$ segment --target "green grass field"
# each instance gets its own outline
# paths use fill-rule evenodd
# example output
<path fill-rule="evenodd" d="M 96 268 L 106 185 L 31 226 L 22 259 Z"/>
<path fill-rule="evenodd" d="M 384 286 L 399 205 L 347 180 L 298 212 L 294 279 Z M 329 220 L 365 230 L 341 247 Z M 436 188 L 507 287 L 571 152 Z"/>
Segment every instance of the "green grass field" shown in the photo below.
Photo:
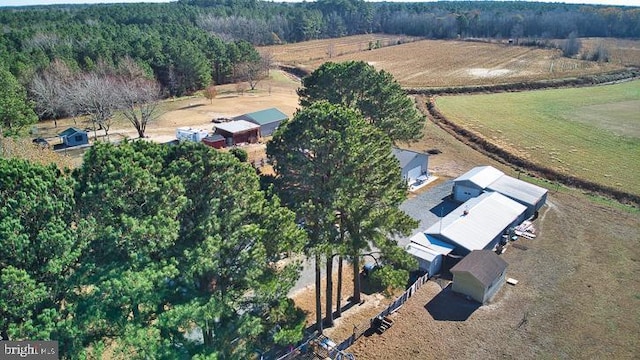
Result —
<path fill-rule="evenodd" d="M 562 172 L 636 194 L 640 194 L 640 81 L 594 87 L 480 95 L 447 96 L 438 98 L 436 103 L 440 111 L 451 120 L 464 127 L 473 130 L 501 147 L 535 162 Z"/>

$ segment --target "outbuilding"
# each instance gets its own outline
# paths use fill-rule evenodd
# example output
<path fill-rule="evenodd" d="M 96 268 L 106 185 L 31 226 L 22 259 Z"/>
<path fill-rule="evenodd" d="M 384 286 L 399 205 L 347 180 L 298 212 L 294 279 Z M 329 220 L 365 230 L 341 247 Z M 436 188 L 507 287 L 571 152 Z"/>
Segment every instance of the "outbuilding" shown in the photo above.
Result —
<path fill-rule="evenodd" d="M 260 126 L 260 136 L 270 136 L 284 120 L 288 119 L 288 116 L 284 113 L 276 108 L 270 108 L 254 112 L 245 114 L 235 117 L 234 120 L 245 120 Z"/>
<path fill-rule="evenodd" d="M 410 186 L 417 182 L 426 180 L 429 176 L 428 169 L 428 163 L 429 155 L 427 154 L 404 149 L 394 148 L 392 150 L 394 156 L 399 160 L 402 177 L 407 183 Z"/>
<path fill-rule="evenodd" d="M 526 207 L 496 192 L 487 192 L 469 200 L 455 209 L 425 231 L 426 236 L 431 236 L 454 246 L 453 254 L 465 256 L 474 250 L 493 250 L 499 242 L 511 227 L 515 227 L 523 221 Z"/>
<path fill-rule="evenodd" d="M 454 180 L 453 191 L 453 199 L 459 202 L 464 202 L 470 199 L 478 196 L 483 193 L 486 188 L 492 183 L 505 175 L 503 172 L 491 166 L 480 166 L 472 169 Z"/>
<path fill-rule="evenodd" d="M 216 149 L 220 149 L 224 147 L 225 145 L 225 139 L 222 135 L 218 134 L 211 134 L 204 138 L 202 141 L 205 145 L 212 147 Z"/>
<path fill-rule="evenodd" d="M 490 166 L 481 166 L 472 169 L 466 173 L 454 180 L 453 195 L 454 200 L 464 202 L 485 192 L 497 192 L 527 207 L 524 218 L 531 218 L 546 202 L 548 190 L 539 186 L 512 177 L 505 174 L 501 171 Z"/>
<path fill-rule="evenodd" d="M 224 123 L 216 124 L 215 129 L 215 133 L 225 137 L 226 146 L 231 146 L 243 143 L 253 143 L 258 142 L 260 126 L 245 120 L 237 120 Z"/>
<path fill-rule="evenodd" d="M 76 146 L 85 145 L 89 143 L 88 139 L 88 135 L 86 131 L 77 128 L 71 127 L 58 134 L 61 139 L 63 144 L 68 147 L 72 147 Z"/>
<path fill-rule="evenodd" d="M 450 270 L 453 275 L 453 280 L 452 291 L 468 296 L 477 301 L 484 304 L 490 301 L 504 284 L 506 276 L 507 262 L 492 251 L 486 250 L 475 250 L 464 258 Z"/>
<path fill-rule="evenodd" d="M 448 255 L 454 248 L 454 247 L 437 239 L 420 232 L 412 237 L 409 244 L 406 247 L 406 251 L 414 257 L 418 262 L 419 266 L 419 270 L 426 272 L 431 277 L 439 274 L 444 262 L 444 257 Z"/>

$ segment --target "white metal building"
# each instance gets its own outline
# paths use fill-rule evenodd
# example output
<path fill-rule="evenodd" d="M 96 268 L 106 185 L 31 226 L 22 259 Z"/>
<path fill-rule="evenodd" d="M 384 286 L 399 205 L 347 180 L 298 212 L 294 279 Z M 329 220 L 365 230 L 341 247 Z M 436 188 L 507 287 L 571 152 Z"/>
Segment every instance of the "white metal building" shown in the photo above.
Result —
<path fill-rule="evenodd" d="M 406 248 L 407 252 L 415 257 L 419 264 L 419 269 L 428 273 L 430 278 L 440 272 L 443 262 L 443 257 L 453 251 L 454 247 L 451 245 L 420 232 L 412 237 Z"/>
<path fill-rule="evenodd" d="M 472 169 L 466 173 L 454 180 L 453 193 L 454 200 L 464 202 L 485 192 L 490 191 L 497 192 L 527 207 L 525 218 L 531 217 L 545 204 L 548 190 L 538 186 L 506 175 L 501 171 L 490 166 L 481 166 Z"/>
<path fill-rule="evenodd" d="M 429 155 L 405 149 L 394 148 L 391 150 L 400 163 L 402 177 L 410 186 L 419 180 L 426 180 L 428 176 L 428 161 Z"/>
<path fill-rule="evenodd" d="M 490 166 L 480 166 L 472 169 L 454 180 L 453 193 L 454 200 L 461 202 L 464 202 L 470 199 L 478 196 L 483 193 L 486 188 L 501 177 L 505 175 L 503 172 Z"/>
<path fill-rule="evenodd" d="M 454 210 L 439 221 L 428 228 L 424 233 L 428 235 L 455 246 L 454 254 L 465 255 L 474 250 L 493 250 L 506 230 L 521 223 L 525 218 L 526 207 L 496 192 L 486 192 L 477 197 L 472 198 Z"/>

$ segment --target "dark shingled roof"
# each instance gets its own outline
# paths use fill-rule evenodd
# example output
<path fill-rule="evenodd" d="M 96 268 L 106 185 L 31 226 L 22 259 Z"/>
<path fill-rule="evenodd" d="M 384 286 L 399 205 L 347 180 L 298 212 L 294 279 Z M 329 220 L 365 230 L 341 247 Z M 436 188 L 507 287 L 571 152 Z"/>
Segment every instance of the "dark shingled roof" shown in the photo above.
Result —
<path fill-rule="evenodd" d="M 507 262 L 492 251 L 488 250 L 474 250 L 451 269 L 451 273 L 462 272 L 468 272 L 482 283 L 486 287 L 490 285 L 508 266 Z"/>

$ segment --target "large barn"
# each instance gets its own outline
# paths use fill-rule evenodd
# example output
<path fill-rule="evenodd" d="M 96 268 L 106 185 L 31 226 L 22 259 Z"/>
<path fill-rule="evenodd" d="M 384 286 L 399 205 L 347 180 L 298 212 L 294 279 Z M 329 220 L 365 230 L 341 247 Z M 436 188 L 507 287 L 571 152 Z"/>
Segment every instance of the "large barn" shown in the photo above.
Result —
<path fill-rule="evenodd" d="M 454 246 L 453 254 L 464 256 L 474 250 L 490 250 L 494 249 L 508 229 L 521 223 L 525 218 L 526 207 L 497 192 L 486 192 L 467 201 L 427 229 L 424 234 L 438 239 Z"/>
<path fill-rule="evenodd" d="M 480 166 L 472 169 L 454 180 L 453 195 L 454 200 L 464 202 L 485 192 L 497 192 L 527 207 L 524 218 L 530 218 L 545 204 L 548 190 L 538 186 L 506 175 L 502 171 L 490 166 Z"/>
<path fill-rule="evenodd" d="M 284 113 L 276 108 L 271 108 L 245 114 L 235 117 L 234 120 L 245 120 L 251 122 L 260 126 L 260 136 L 270 136 L 284 120 L 288 119 L 288 116 Z"/>
<path fill-rule="evenodd" d="M 407 183 L 410 186 L 418 181 L 424 179 L 425 181 L 428 176 L 428 162 L 429 156 L 426 154 L 404 149 L 394 148 L 391 150 L 400 163 L 402 177 Z"/>
<path fill-rule="evenodd" d="M 466 295 L 483 304 L 491 300 L 502 286 L 505 283 L 507 264 L 504 260 L 493 252 L 488 250 L 474 250 L 450 270 L 453 275 L 453 282 L 452 291 Z"/>

